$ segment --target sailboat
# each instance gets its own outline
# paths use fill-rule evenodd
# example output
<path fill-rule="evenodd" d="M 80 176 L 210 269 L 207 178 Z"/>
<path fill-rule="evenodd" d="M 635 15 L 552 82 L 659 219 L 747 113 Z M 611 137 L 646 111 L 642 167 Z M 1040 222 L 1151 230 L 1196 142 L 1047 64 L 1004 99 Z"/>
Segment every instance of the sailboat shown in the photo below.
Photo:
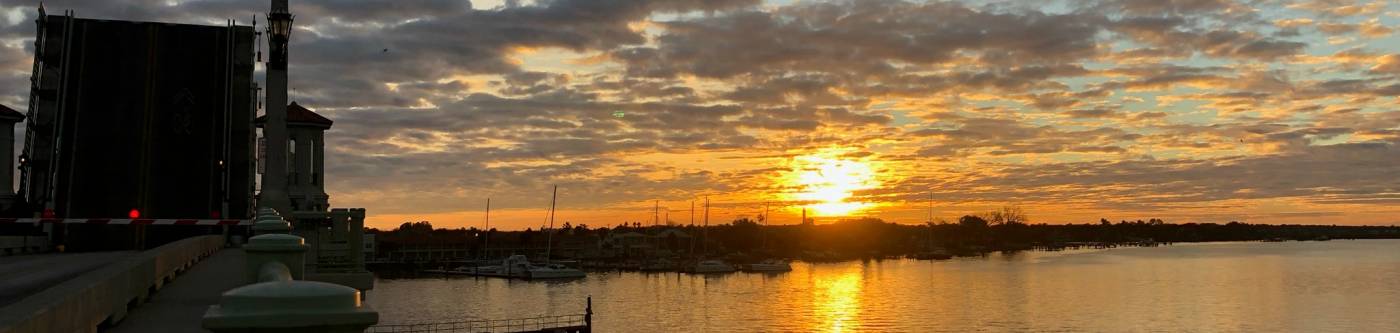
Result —
<path fill-rule="evenodd" d="M 646 261 L 639 266 L 639 270 L 653 272 L 669 271 L 675 269 L 675 264 L 668 259 L 659 257 L 660 249 L 660 238 L 661 232 L 651 237 L 652 254 L 648 257 Z M 653 226 L 653 230 L 659 226 L 659 199 L 654 204 L 654 209 L 653 213 L 654 217 Z"/>
<path fill-rule="evenodd" d="M 485 211 L 484 240 L 482 255 L 478 262 L 449 269 L 436 269 L 424 270 L 424 272 L 430 273 L 460 275 L 483 276 L 506 276 L 502 273 L 504 265 L 484 265 L 488 262 L 489 256 L 485 253 L 489 252 L 489 237 L 490 229 L 489 224 L 490 202 L 490 198 L 487 198 Z"/>
<path fill-rule="evenodd" d="M 689 270 L 693 273 L 726 273 L 736 271 L 735 267 L 721 260 L 703 260 L 694 264 Z M 702 235 L 704 239 L 701 244 L 705 246 L 705 252 L 708 253 L 708 214 L 710 203 L 706 197 L 704 209 L 704 225 L 702 231 Z"/>
<path fill-rule="evenodd" d="M 769 258 L 756 263 L 749 264 L 744 267 L 746 271 L 755 272 L 786 272 L 792 270 L 790 263 L 785 260 L 779 259 L 775 259 Z M 770 218 L 769 217 L 768 203 L 764 204 L 764 213 L 762 218 L 763 226 L 765 230 L 761 231 L 763 239 L 763 245 L 766 250 L 767 246 L 766 236 L 767 222 Z"/>
<path fill-rule="evenodd" d="M 929 191 L 928 205 L 929 203 L 928 216 L 926 224 L 929 228 L 927 232 L 925 243 L 927 249 L 924 251 L 913 255 L 914 259 L 927 260 L 945 260 L 953 258 L 952 254 L 951 254 L 942 247 L 933 245 L 932 236 L 933 214 L 933 194 Z"/>
<path fill-rule="evenodd" d="M 554 227 L 557 198 L 557 185 L 555 185 L 552 196 L 549 214 L 549 231 L 547 234 L 547 239 L 545 259 L 545 263 L 541 265 L 536 265 L 525 262 L 522 263 L 525 270 L 524 278 L 535 279 L 550 279 L 573 278 L 581 278 L 587 276 L 584 272 L 578 269 L 569 267 L 559 264 L 550 263 L 552 252 L 552 236 L 555 231 Z"/>

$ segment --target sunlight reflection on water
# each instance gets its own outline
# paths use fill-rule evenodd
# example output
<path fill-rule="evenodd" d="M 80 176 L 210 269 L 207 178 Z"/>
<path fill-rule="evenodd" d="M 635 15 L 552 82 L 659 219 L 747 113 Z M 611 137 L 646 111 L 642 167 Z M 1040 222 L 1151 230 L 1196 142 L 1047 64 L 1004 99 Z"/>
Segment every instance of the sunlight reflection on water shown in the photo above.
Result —
<path fill-rule="evenodd" d="M 500 279 L 423 277 L 379 280 L 367 301 L 381 313 L 381 323 L 444 321 L 472 318 L 495 319 L 582 313 L 585 297 L 593 295 L 599 332 L 723 331 L 918 331 L 922 332 L 1021 331 L 1391 331 L 1400 326 L 1400 317 L 1393 314 L 1400 305 L 1400 276 L 1400 240 L 1314 242 L 1188 244 L 1165 247 L 1053 253 L 1033 252 L 944 261 L 880 260 L 827 263 L 794 263 L 792 272 L 777 274 L 740 273 L 703 276 L 673 273 L 595 272 L 583 280 L 556 282 L 509 281 Z"/>

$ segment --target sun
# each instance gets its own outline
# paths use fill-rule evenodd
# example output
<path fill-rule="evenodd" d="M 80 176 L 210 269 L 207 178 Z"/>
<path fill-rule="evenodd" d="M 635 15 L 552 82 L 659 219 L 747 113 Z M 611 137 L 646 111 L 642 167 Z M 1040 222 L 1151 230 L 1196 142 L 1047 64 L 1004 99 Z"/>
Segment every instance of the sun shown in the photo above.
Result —
<path fill-rule="evenodd" d="M 875 169 L 870 162 L 842 157 L 854 149 L 844 148 L 835 148 L 795 157 L 792 161 L 792 168 L 786 181 L 799 191 L 791 194 L 791 198 L 800 201 L 816 203 L 807 206 L 817 215 L 830 216 L 844 216 L 869 208 L 873 204 L 851 200 L 854 191 L 878 187 Z"/>

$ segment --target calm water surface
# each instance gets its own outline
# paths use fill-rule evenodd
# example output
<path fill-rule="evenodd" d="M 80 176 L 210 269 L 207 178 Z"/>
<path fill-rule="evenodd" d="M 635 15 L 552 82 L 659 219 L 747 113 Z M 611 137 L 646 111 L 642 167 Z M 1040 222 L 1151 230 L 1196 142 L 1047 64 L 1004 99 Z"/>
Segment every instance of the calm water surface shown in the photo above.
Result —
<path fill-rule="evenodd" d="M 957 332 L 978 331 L 1219 332 L 1223 331 L 1358 332 L 1400 331 L 1400 239 L 1315 242 L 1182 244 L 1167 247 L 1055 252 L 1030 252 L 943 261 L 881 260 L 828 263 L 794 263 L 792 272 L 777 274 L 737 273 L 705 276 L 673 273 L 591 272 L 586 279 L 564 282 L 535 282 L 471 277 L 379 279 L 367 302 L 379 310 L 383 324 L 476 319 L 497 319 L 582 313 L 586 295 L 594 298 L 596 328 L 601 332 L 731 331 L 884 331 Z"/>

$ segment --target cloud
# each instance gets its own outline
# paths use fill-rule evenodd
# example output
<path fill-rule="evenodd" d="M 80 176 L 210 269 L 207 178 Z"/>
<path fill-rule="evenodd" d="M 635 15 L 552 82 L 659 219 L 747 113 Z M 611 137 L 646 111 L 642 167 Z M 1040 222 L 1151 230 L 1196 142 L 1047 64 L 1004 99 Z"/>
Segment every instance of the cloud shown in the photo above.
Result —
<path fill-rule="evenodd" d="M 1373 208 L 1394 200 L 1395 148 L 1400 115 L 1393 107 L 1400 90 L 1400 48 L 1381 42 L 1394 36 L 1382 5 L 1364 1 L 1098 0 L 1051 4 L 1035 2 L 853 0 L 778 2 L 750 0 L 545 0 L 487 8 L 466 1 L 297 0 L 291 9 L 298 15 L 291 53 L 292 98 L 337 121 L 328 136 L 328 188 L 337 204 L 401 215 L 461 212 L 466 200 L 491 195 L 504 207 L 531 209 L 543 206 L 541 193 L 554 183 L 564 186 L 574 207 L 607 211 L 649 198 L 680 200 L 704 194 L 733 196 L 732 201 L 770 200 L 791 186 L 771 180 L 786 160 L 831 146 L 854 149 L 843 157 L 881 163 L 889 187 L 859 192 L 856 198 L 893 206 L 930 187 L 948 204 L 1025 202 L 1050 211 L 1231 209 L 1243 201 L 1291 200 L 1289 211 L 1255 211 L 1258 216 L 1344 220 L 1335 205 Z M 158 1 L 152 0 L 71 1 L 45 1 L 51 11 L 73 8 L 80 17 L 213 24 L 262 16 L 267 2 L 247 0 Z M 0 9 L 25 15 L 0 28 L 1 104 L 25 106 L 32 50 L 33 2 L 0 0 Z M 887 219 L 906 218 L 892 208 Z M 1226 213 L 1194 210 L 1196 216 Z"/>

